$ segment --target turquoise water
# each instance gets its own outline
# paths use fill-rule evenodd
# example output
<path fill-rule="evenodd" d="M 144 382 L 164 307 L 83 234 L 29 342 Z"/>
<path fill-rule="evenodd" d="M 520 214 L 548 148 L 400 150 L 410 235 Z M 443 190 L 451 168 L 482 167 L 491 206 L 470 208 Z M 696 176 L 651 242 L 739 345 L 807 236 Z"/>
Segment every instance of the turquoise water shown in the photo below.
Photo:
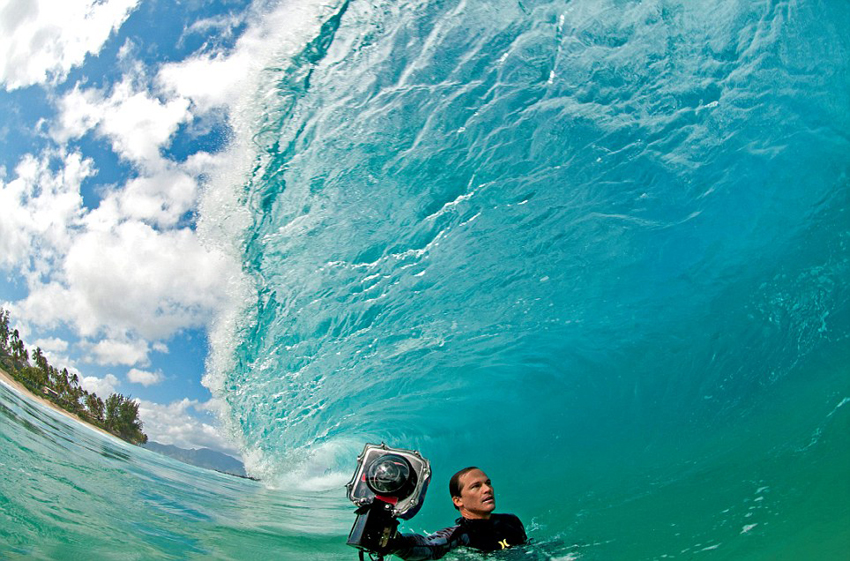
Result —
<path fill-rule="evenodd" d="M 329 551 L 328 559 L 345 559 L 334 546 L 331 528 L 344 526 L 346 516 L 326 496 L 284 493 L 247 480 L 191 466 L 101 434 L 42 406 L 27 401 L 0 383 L 0 429 L 2 481 L 0 488 L 0 559 L 247 559 L 288 558 L 283 552 L 292 552 L 291 558 L 311 558 L 307 552 Z M 301 515 L 304 511 L 327 520 L 327 528 L 304 527 Z"/>
<path fill-rule="evenodd" d="M 418 449 L 433 462 L 434 480 L 423 511 L 405 526 L 414 531 L 437 530 L 455 517 L 444 488 L 452 472 L 471 463 L 483 467 L 495 482 L 500 510 L 519 514 L 535 542 L 530 559 L 843 559 L 850 548 L 850 218 L 847 214 L 850 182 L 850 3 L 711 0 L 704 2 L 346 2 L 318 8 L 321 18 L 293 18 L 293 28 L 281 30 L 281 53 L 247 90 L 233 123 L 234 173 L 210 183 L 202 210 L 201 231 L 241 253 L 246 283 L 239 308 L 215 327 L 206 384 L 228 405 L 227 420 L 261 485 L 203 472 L 79 431 L 4 394 L 2 462 L 24 471 L 4 471 L 2 556 L 69 558 L 91 549 L 120 558 L 210 558 L 353 559 L 356 553 L 343 544 L 354 515 L 341 490 L 365 441 Z"/>

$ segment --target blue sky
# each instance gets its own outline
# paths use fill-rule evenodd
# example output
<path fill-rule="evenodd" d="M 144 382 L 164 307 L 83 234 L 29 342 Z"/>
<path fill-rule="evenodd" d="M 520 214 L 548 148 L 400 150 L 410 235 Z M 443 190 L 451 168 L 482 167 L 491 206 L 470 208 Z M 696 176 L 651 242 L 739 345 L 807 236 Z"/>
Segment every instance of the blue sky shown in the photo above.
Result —
<path fill-rule="evenodd" d="M 41 347 L 53 365 L 78 372 L 86 388 L 105 398 L 112 391 L 139 398 L 142 419 L 150 439 L 185 447 L 210 447 L 234 453 L 237 446 L 225 437 L 215 414 L 220 406 L 203 383 L 211 329 L 234 306 L 239 259 L 205 237 L 199 227 L 199 208 L 208 182 L 232 182 L 233 115 L 237 104 L 270 53 L 279 47 L 281 22 L 293 17 L 293 3 L 255 0 L 189 1 L 141 0 L 2 0 L 0 4 L 0 301 L 9 311 L 29 348 Z"/>

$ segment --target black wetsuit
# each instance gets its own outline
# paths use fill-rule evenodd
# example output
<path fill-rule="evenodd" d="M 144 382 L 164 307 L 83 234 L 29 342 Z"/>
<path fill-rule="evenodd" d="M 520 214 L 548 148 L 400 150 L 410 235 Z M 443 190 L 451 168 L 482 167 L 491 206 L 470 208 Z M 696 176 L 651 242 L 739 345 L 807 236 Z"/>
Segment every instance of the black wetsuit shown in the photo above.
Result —
<path fill-rule="evenodd" d="M 402 534 L 394 544 L 394 555 L 409 561 L 439 559 L 456 547 L 464 546 L 484 551 L 495 551 L 526 543 L 527 537 L 522 523 L 519 518 L 511 514 L 492 514 L 489 519 L 470 519 L 460 518 L 456 520 L 456 525 L 427 536 L 412 534 Z"/>

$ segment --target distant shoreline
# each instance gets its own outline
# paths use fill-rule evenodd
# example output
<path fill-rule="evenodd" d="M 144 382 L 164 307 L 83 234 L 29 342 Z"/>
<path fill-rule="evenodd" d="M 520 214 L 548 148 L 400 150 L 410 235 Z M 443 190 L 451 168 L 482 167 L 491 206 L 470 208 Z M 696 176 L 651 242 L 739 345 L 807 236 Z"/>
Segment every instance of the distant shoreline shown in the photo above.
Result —
<path fill-rule="evenodd" d="M 119 437 L 101 428 L 91 424 L 47 399 L 39 395 L 35 394 L 1 368 L 0 369 L 0 382 L 21 396 L 25 400 L 32 401 L 51 409 L 72 421 L 79 423 L 85 427 L 122 442 L 127 442 Z M 259 481 L 259 479 L 248 475 L 243 475 L 209 467 L 199 466 L 183 460 L 175 459 L 178 461 L 227 475 L 244 479 Z M 153 453 L 168 457 L 168 455 L 144 446 L 139 446 Z"/>
<path fill-rule="evenodd" d="M 86 427 L 112 438 L 123 441 L 117 436 L 89 423 L 83 419 L 64 409 L 47 399 L 32 392 L 22 384 L 16 380 L 4 370 L 0 367 L 0 381 L 24 398 L 42 405 L 51 409 L 73 421 L 77 422 Z"/>

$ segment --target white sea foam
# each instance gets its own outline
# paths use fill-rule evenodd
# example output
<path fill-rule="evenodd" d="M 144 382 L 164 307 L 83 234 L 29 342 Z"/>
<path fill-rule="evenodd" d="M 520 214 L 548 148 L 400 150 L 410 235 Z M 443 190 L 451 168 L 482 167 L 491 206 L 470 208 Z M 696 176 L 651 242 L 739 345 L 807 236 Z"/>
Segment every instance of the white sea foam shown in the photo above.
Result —
<path fill-rule="evenodd" d="M 231 57 L 249 67 L 243 69 L 246 76 L 239 98 L 228 107 L 228 122 L 231 128 L 230 143 L 218 159 L 218 164 L 203 192 L 199 207 L 198 231 L 204 242 L 223 251 L 229 257 L 231 271 L 228 280 L 229 302 L 218 311 L 209 330 L 210 350 L 202 383 L 218 398 L 225 398 L 225 379 L 234 366 L 234 353 L 240 340 L 240 335 L 254 320 L 252 305 L 256 299 L 255 281 L 243 273 L 242 262 L 245 230 L 253 223 L 244 186 L 251 177 L 259 155 L 254 139 L 268 110 L 268 99 L 275 90 L 277 75 L 267 69 L 281 66 L 314 37 L 330 9 L 325 1 L 281 1 L 265 12 L 256 15 Z M 240 446 L 250 473 L 262 472 L 263 459 L 261 453 L 246 446 L 226 399 L 222 399 L 221 414 L 228 436 Z M 237 52 L 241 49 L 248 52 L 250 56 Z"/>
<path fill-rule="evenodd" d="M 267 487 L 295 492 L 339 492 L 349 480 L 354 470 L 354 462 L 363 447 L 363 441 L 355 438 L 344 438 L 311 445 L 307 449 L 291 450 L 283 461 L 278 457 L 271 457 L 256 449 L 252 450 L 246 455 L 245 464 L 250 473 L 258 474 Z"/>
<path fill-rule="evenodd" d="M 743 534 L 748 533 L 758 525 L 758 524 L 753 523 L 755 524 L 748 524 L 742 527 L 742 529 L 740 533 Z"/>

